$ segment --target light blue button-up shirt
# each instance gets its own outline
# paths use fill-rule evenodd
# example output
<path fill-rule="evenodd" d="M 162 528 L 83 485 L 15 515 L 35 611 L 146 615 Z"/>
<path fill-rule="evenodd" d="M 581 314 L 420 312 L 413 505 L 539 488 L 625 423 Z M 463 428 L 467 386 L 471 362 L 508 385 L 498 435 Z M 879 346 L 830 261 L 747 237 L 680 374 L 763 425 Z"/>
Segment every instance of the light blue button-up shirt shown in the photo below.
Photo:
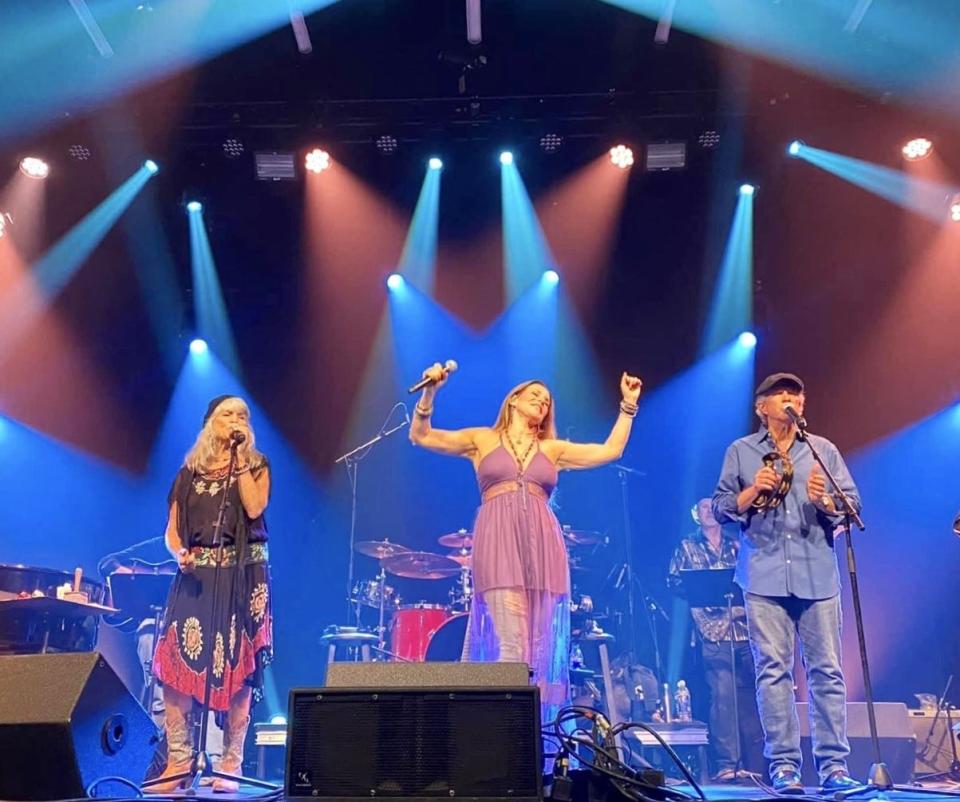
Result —
<path fill-rule="evenodd" d="M 807 497 L 806 484 L 815 463 L 809 448 L 805 442 L 795 439 L 788 452 L 794 467 L 792 488 L 779 506 L 765 512 L 749 509 L 742 513 L 737 511 L 737 496 L 752 483 L 765 455 L 777 449 L 766 427 L 762 426 L 759 431 L 735 441 L 727 450 L 719 480 L 713 498 L 713 511 L 719 523 L 738 522 L 741 528 L 741 546 L 735 576 L 737 582 L 746 592 L 773 597 L 794 596 L 805 599 L 824 599 L 834 597 L 840 590 L 833 529 L 844 520 L 842 515 L 830 515 L 818 509 Z M 849 471 L 835 445 L 825 438 L 807 434 L 809 439 L 859 511 L 860 497 Z M 827 479 L 827 492 L 833 491 Z"/>

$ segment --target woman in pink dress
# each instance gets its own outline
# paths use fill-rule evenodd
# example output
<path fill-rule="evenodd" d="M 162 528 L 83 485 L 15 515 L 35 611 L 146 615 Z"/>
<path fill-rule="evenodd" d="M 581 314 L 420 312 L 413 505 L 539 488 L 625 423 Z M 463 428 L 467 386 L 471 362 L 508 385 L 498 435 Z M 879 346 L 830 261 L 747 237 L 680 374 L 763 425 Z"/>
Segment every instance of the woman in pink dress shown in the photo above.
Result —
<path fill-rule="evenodd" d="M 529 665 L 541 695 L 541 718 L 544 724 L 553 721 L 559 708 L 568 703 L 569 614 L 570 584 L 568 561 L 560 524 L 548 503 L 560 470 L 596 467 L 619 459 L 627 443 L 642 386 L 640 379 L 624 373 L 621 378 L 620 414 L 604 444 L 575 443 L 557 438 L 554 406 L 549 389 L 541 380 L 523 382 L 508 393 L 493 426 L 441 431 L 430 426 L 435 394 L 447 379 L 442 367 L 437 363 L 422 374 L 435 382 L 426 388 L 416 406 L 410 433 L 411 442 L 439 453 L 469 458 L 476 470 L 482 501 L 474 526 L 474 594 L 463 658 L 473 661 L 523 662 Z"/>

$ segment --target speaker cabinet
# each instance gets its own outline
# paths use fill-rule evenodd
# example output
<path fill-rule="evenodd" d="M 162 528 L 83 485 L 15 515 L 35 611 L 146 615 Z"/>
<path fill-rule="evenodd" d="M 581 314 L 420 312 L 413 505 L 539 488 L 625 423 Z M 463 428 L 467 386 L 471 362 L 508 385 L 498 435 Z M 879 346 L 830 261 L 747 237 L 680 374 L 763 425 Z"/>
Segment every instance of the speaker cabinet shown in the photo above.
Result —
<path fill-rule="evenodd" d="M 877 702 L 875 708 L 880 748 L 883 760 L 887 765 L 895 782 L 908 783 L 912 780 L 916 746 L 916 740 L 906 707 L 904 703 Z M 850 772 L 856 778 L 862 780 L 866 779 L 870 766 L 875 760 L 869 729 L 869 723 L 866 702 L 847 703 L 847 728 L 851 751 L 848 761 Z M 814 786 L 819 784 L 812 756 L 808 703 L 797 703 L 799 717 L 803 760 L 802 778 L 805 785 Z"/>
<path fill-rule="evenodd" d="M 408 800 L 429 800 L 457 798 L 533 802 L 542 796 L 539 690 L 527 683 L 527 666 L 465 663 L 405 664 L 359 663 L 340 669 L 331 664 L 328 687 L 291 690 L 288 720 L 286 794 L 288 798 L 355 800 L 387 797 Z M 512 684 L 496 684 L 507 677 Z"/>
<path fill-rule="evenodd" d="M 102 777 L 117 776 L 140 783 L 157 743 L 157 730 L 148 716 L 100 654 L 92 653 L 0 656 L 0 800 L 51 800 L 84 797 L 89 785 Z"/>

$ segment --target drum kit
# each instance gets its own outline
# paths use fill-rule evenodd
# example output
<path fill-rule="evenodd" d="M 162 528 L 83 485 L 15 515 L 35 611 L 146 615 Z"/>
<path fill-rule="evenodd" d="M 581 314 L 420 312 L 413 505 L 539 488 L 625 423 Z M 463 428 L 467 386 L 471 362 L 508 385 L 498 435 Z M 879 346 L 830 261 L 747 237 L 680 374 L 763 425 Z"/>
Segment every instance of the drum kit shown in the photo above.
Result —
<path fill-rule="evenodd" d="M 461 659 L 473 591 L 473 533 L 464 529 L 438 537 L 438 543 L 447 553 L 416 551 L 388 539 L 360 541 L 355 544 L 355 551 L 378 561 L 380 569 L 373 579 L 355 582 L 349 598 L 356 620 L 355 632 L 365 632 L 360 620 L 364 610 L 377 610 L 377 623 L 370 633 L 376 637 L 378 659 L 406 662 L 454 661 Z M 390 581 L 390 576 L 436 582 L 445 580 L 451 583 L 446 604 L 429 603 L 422 600 L 407 604 Z M 572 529 L 566 526 L 562 529 L 572 572 L 588 571 L 580 556 L 581 547 L 603 546 L 607 542 L 599 533 Z M 592 632 L 598 629 L 592 600 L 589 596 L 575 595 L 570 607 L 576 630 Z"/>

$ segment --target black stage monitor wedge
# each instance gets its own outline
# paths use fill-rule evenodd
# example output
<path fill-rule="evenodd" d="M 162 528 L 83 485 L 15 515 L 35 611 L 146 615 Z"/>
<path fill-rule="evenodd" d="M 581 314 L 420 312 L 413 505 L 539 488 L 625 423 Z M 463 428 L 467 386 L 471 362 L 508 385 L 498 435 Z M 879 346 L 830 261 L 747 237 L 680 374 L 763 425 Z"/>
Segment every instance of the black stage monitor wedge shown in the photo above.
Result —
<path fill-rule="evenodd" d="M 157 744 L 157 731 L 146 712 L 126 688 L 103 657 L 96 653 L 0 656 L 0 800 L 40 800 L 84 798 L 89 785 L 100 778 L 118 776 L 140 784 Z M 100 791 L 117 793 L 119 785 L 104 786 Z"/>
<path fill-rule="evenodd" d="M 539 690 L 528 684 L 529 672 L 524 664 L 498 670 L 491 664 L 448 663 L 360 663 L 333 670 L 329 678 L 336 686 L 290 691 L 285 794 L 289 799 L 367 800 L 379 798 L 410 800 L 464 799 L 533 802 L 542 796 Z M 506 677 L 511 684 L 496 684 Z"/>

